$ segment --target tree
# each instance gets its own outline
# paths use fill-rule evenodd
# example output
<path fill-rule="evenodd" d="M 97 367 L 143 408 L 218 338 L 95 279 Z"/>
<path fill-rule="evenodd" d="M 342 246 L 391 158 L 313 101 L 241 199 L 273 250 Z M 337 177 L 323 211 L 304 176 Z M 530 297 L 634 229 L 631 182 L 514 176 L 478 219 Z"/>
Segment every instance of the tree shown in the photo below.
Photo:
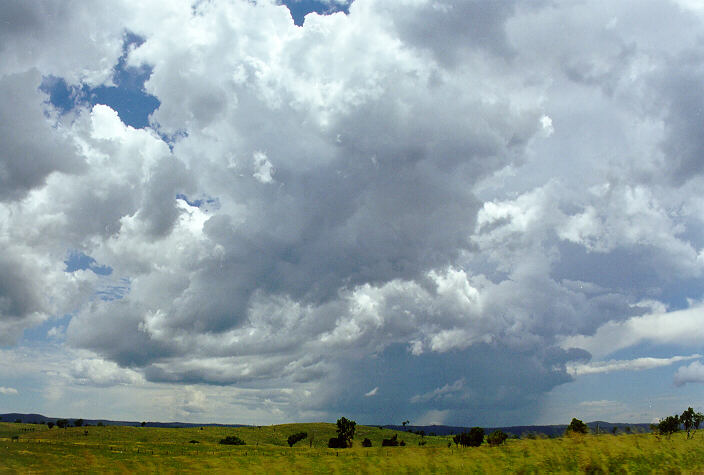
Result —
<path fill-rule="evenodd" d="M 684 426 L 684 428 L 687 432 L 687 439 L 693 438 L 692 430 L 693 428 L 695 432 L 699 427 L 699 426 L 704 420 L 704 414 L 694 411 L 692 407 L 688 407 L 682 414 L 679 418 L 679 422 Z"/>
<path fill-rule="evenodd" d="M 474 427 L 470 429 L 469 436 L 469 446 L 475 447 L 479 447 L 483 443 L 485 432 L 483 428 L 479 427 Z"/>
<path fill-rule="evenodd" d="M 219 443 L 225 445 L 246 445 L 245 441 L 236 436 L 228 436 L 224 439 L 221 439 Z"/>
<path fill-rule="evenodd" d="M 402 426 L 404 427 L 405 430 L 406 425 L 407 425 L 411 422 L 408 420 L 406 420 L 402 422 Z"/>
<path fill-rule="evenodd" d="M 340 448 L 346 448 L 352 446 L 352 440 L 354 436 L 356 428 L 356 422 L 343 417 L 337 420 L 337 438 L 340 443 Z"/>
<path fill-rule="evenodd" d="M 369 438 L 365 438 L 362 443 L 362 446 L 365 447 L 372 447 L 372 443 L 370 439 Z"/>
<path fill-rule="evenodd" d="M 142 421 L 140 425 L 142 426 L 140 427 L 145 427 L 146 425 L 146 421 Z M 202 431 L 202 428 L 201 429 Z"/>
<path fill-rule="evenodd" d="M 291 447 L 301 440 L 305 439 L 307 437 L 307 433 L 305 432 L 301 432 L 290 435 L 287 439 L 287 442 L 289 445 Z"/>
<path fill-rule="evenodd" d="M 54 422 L 49 421 L 47 424 L 47 425 L 49 429 L 53 428 L 54 424 Z"/>
<path fill-rule="evenodd" d="M 484 437 L 485 433 L 483 428 L 477 427 L 472 427 L 469 432 L 463 432 L 454 436 L 453 440 L 457 445 L 461 445 L 464 447 L 470 447 L 468 446 L 476 447 L 480 446 L 483 442 Z"/>
<path fill-rule="evenodd" d="M 587 434 L 589 430 L 587 425 L 577 418 L 573 418 L 566 430 L 566 433 Z"/>
<path fill-rule="evenodd" d="M 668 436 L 680 430 L 680 422 L 678 414 L 673 416 L 669 416 L 664 419 L 660 421 L 657 427 L 658 432 L 662 435 L 666 435 Z"/>
<path fill-rule="evenodd" d="M 56 425 L 57 427 L 65 429 L 68 425 L 68 420 L 66 419 L 59 419 L 56 421 Z"/>
<path fill-rule="evenodd" d="M 509 436 L 500 430 L 495 430 L 486 438 L 490 446 L 496 446 L 500 445 L 505 442 L 508 437 Z"/>
<path fill-rule="evenodd" d="M 79 427 L 83 426 L 84 421 L 81 417 L 81 419 L 78 419 L 74 420 L 74 425 L 75 427 Z"/>

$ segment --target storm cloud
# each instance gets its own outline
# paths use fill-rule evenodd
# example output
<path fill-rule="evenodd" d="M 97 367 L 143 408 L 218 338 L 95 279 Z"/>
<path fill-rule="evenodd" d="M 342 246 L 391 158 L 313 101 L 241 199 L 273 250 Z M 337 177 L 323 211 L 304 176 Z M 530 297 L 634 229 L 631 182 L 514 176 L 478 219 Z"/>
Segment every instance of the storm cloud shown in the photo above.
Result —
<path fill-rule="evenodd" d="M 65 375 L 83 386 L 160 385 L 183 389 L 183 414 L 205 414 L 207 397 L 222 397 L 221 386 L 247 393 L 248 408 L 272 408 L 278 418 L 327 417 L 343 412 L 368 421 L 414 420 L 455 423 L 507 423 L 541 411 L 545 394 L 578 376 L 594 353 L 604 357 L 605 329 L 649 320 L 701 300 L 703 228 L 701 102 L 702 95 L 701 18 L 678 3 L 619 1 L 600 8 L 587 4 L 456 2 L 354 0 L 347 13 L 308 14 L 302 27 L 295 26 L 288 9 L 274 1 L 151 2 L 145 6 L 126 0 L 110 2 L 104 11 L 80 2 L 58 9 L 56 2 L 10 2 L 4 10 L 0 45 L 0 242 L 7 251 L 0 260 L 0 340 L 11 346 L 25 331 L 68 315 L 59 334 L 64 351 L 83 355 Z M 143 130 L 128 126 L 111 106 L 81 102 L 62 113 L 40 86 L 53 77 L 78 88 L 111 85 L 121 55 L 127 66 L 150 72 L 143 88 L 160 102 Z M 102 276 L 88 269 L 68 270 L 65 262 L 72 252 L 80 252 L 112 271 Z M 677 384 L 695 381 L 699 362 L 677 372 Z M 635 367 L 619 356 L 619 370 Z"/>

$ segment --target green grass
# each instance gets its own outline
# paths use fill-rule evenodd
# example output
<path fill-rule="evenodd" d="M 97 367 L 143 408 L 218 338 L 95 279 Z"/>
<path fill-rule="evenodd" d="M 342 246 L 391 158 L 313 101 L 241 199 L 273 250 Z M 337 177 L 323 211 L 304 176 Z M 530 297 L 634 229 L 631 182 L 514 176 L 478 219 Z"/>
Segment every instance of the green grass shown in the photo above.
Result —
<path fill-rule="evenodd" d="M 59 472 L 116 473 L 148 472 L 163 473 L 229 472 L 304 473 L 632 473 L 701 473 L 704 468 L 704 434 L 687 441 L 683 432 L 667 438 L 647 434 L 568 437 L 554 439 L 510 440 L 501 447 L 458 448 L 446 446 L 451 437 L 424 437 L 404 432 L 358 425 L 354 448 L 343 450 L 327 449 L 327 440 L 335 435 L 335 424 L 292 424 L 258 427 L 236 428 L 211 427 L 175 429 L 110 426 L 61 429 L 29 424 L 0 423 L 0 473 L 55 473 Z M 314 436 L 313 447 L 306 438 L 290 449 L 286 443 L 287 435 L 302 431 Z M 381 448 L 381 440 L 395 434 L 407 443 L 406 447 Z M 225 446 L 217 443 L 227 435 L 236 435 L 248 443 L 244 446 Z M 363 448 L 360 443 L 366 437 L 372 440 L 373 448 Z M 428 442 L 423 446 L 417 445 L 420 440 Z"/>

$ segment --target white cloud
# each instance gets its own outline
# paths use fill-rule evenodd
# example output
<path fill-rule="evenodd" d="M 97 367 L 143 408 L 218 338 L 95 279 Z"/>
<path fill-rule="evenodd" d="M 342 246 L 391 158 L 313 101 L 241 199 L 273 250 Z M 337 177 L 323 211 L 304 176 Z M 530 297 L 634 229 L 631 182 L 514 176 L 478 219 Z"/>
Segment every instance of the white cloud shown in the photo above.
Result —
<path fill-rule="evenodd" d="M 18 390 L 14 388 L 10 387 L 6 387 L 0 386 L 0 394 L 9 395 L 14 395 L 19 394 Z"/>
<path fill-rule="evenodd" d="M 632 318 L 619 322 L 612 321 L 602 325 L 592 336 L 580 335 L 563 338 L 561 344 L 563 348 L 579 347 L 585 349 L 597 357 L 601 357 L 632 346 L 645 341 L 657 344 L 673 344 L 686 347 L 697 347 L 704 337 L 704 331 L 701 326 L 703 307 L 697 303 L 686 309 L 669 312 L 658 312 Z"/>
<path fill-rule="evenodd" d="M 674 376 L 674 385 L 681 386 L 690 383 L 700 383 L 704 382 L 704 367 L 699 360 L 691 363 L 687 366 L 683 366 L 678 369 Z"/>
<path fill-rule="evenodd" d="M 378 392 L 379 387 L 376 387 L 374 388 L 368 392 L 363 395 L 366 397 L 370 397 L 375 396 Z"/>
<path fill-rule="evenodd" d="M 683 361 L 699 358 L 702 355 L 696 354 L 688 356 L 676 356 L 668 358 L 663 358 L 645 357 L 628 360 L 613 360 L 584 363 L 567 363 L 567 372 L 574 376 L 579 376 L 592 374 L 605 373 L 616 371 L 641 371 L 671 365 Z"/>

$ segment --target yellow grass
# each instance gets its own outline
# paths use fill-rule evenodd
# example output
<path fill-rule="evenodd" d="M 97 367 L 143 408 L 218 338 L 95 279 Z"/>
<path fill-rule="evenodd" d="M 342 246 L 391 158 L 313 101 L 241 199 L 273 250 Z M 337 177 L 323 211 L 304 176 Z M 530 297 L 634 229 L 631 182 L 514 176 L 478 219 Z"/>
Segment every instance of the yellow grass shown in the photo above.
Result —
<path fill-rule="evenodd" d="M 704 469 L 704 438 L 700 434 L 688 441 L 683 432 L 669 438 L 657 437 L 651 434 L 584 436 L 528 440 L 510 440 L 502 447 L 459 448 L 446 446 L 451 437 L 425 437 L 373 427 L 358 426 L 353 449 L 339 450 L 326 448 L 328 438 L 335 436 L 334 424 L 295 424 L 242 428 L 204 428 L 170 429 L 115 426 L 59 429 L 40 425 L 0 423 L 0 473 L 37 473 L 78 472 L 89 473 L 200 473 L 207 471 L 219 473 L 515 473 L 701 473 Z M 306 438 L 291 449 L 286 444 L 287 435 L 302 431 L 315 435 L 313 448 Z M 408 443 L 406 447 L 382 448 L 379 442 L 395 433 Z M 225 446 L 217 443 L 227 435 L 237 435 L 248 443 L 244 446 Z M 361 442 L 367 436 L 373 441 L 373 448 L 362 448 Z M 419 440 L 425 440 L 427 445 L 419 446 Z"/>

